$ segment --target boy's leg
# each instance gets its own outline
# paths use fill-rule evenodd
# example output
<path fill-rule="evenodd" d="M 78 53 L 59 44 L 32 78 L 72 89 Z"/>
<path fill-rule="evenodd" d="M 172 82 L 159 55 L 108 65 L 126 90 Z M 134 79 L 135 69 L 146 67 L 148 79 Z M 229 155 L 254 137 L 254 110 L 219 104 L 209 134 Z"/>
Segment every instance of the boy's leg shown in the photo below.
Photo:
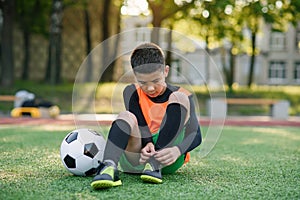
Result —
<path fill-rule="evenodd" d="M 113 123 L 110 129 L 106 145 L 104 152 L 103 163 L 99 166 L 99 170 L 97 174 L 92 181 L 91 185 L 94 189 L 109 188 L 107 187 L 117 186 L 122 184 L 120 180 L 119 181 L 117 166 L 121 156 L 124 153 L 125 149 L 129 151 L 136 151 L 141 145 L 141 141 L 137 142 L 137 144 L 133 145 L 133 140 L 131 136 L 136 135 L 131 131 L 136 129 L 137 125 L 135 116 L 131 112 L 126 111 L 119 114 L 117 118 Z M 131 157 L 130 160 L 136 159 L 140 159 Z"/>
<path fill-rule="evenodd" d="M 167 107 L 165 115 L 159 132 L 158 137 L 155 143 L 155 150 L 159 150 L 169 146 L 174 146 L 174 143 L 179 142 L 175 140 L 177 140 L 181 134 L 184 134 L 183 129 L 189 118 L 190 106 L 189 100 L 187 95 L 183 93 L 179 92 L 175 92 L 170 95 L 169 99 L 169 103 Z M 146 169 L 141 177 L 144 181 L 148 182 L 157 183 L 162 183 L 161 176 L 161 170 L 158 162 L 153 158 L 149 162 L 148 169 Z M 181 164 L 180 160 L 177 161 L 174 164 L 182 166 L 183 162 Z M 176 167 L 172 169 L 177 169 L 180 167 Z"/>
<path fill-rule="evenodd" d="M 124 152 L 124 155 L 129 163 L 130 163 L 134 166 L 139 164 L 140 154 L 140 153 L 142 146 L 141 139 L 141 135 L 138 126 L 137 120 L 134 114 L 130 113 L 132 112 L 124 111 L 126 112 L 122 112 L 119 116 L 120 119 L 127 120 L 130 125 L 131 129 L 131 134 L 129 138 L 128 143 Z"/>
<path fill-rule="evenodd" d="M 112 125 L 109 133 L 107 142 L 106 147 L 104 153 L 103 161 L 112 160 L 117 166 L 119 161 L 122 154 L 125 153 L 128 160 L 132 163 L 138 163 L 139 159 L 139 155 L 141 148 L 141 140 L 135 115 L 128 111 L 124 111 L 119 114 L 117 118 Z"/>

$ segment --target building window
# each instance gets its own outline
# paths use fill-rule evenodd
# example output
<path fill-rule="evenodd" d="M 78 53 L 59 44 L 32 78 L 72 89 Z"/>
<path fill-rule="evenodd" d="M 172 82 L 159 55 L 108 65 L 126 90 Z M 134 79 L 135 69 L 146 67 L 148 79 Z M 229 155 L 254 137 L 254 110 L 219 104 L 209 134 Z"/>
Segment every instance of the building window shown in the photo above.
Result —
<path fill-rule="evenodd" d="M 135 33 L 136 42 L 142 42 L 151 41 L 151 35 L 150 31 L 149 31 L 145 29 L 137 29 Z"/>
<path fill-rule="evenodd" d="M 295 47 L 300 53 L 300 28 L 299 26 L 296 30 L 296 36 L 295 43 Z"/>
<path fill-rule="evenodd" d="M 172 63 L 170 67 L 171 73 L 171 81 L 177 83 L 181 83 L 183 80 L 182 68 L 181 63 L 179 59 L 176 59 L 172 60 Z"/>
<path fill-rule="evenodd" d="M 286 77 L 286 63 L 283 61 L 271 61 L 269 66 L 269 70 L 268 77 L 271 83 L 283 83 Z"/>
<path fill-rule="evenodd" d="M 295 81 L 300 83 L 300 62 L 296 62 L 295 64 L 294 73 L 294 77 Z"/>
<path fill-rule="evenodd" d="M 284 33 L 278 32 L 272 32 L 271 34 L 270 49 L 273 50 L 285 50 L 286 46 L 286 38 Z"/>
<path fill-rule="evenodd" d="M 182 72 L 182 68 L 180 62 L 180 60 L 176 60 L 178 59 L 172 61 L 172 66 L 173 66 L 175 70 L 174 69 L 175 73 L 176 78 L 177 77 L 181 76 Z"/>

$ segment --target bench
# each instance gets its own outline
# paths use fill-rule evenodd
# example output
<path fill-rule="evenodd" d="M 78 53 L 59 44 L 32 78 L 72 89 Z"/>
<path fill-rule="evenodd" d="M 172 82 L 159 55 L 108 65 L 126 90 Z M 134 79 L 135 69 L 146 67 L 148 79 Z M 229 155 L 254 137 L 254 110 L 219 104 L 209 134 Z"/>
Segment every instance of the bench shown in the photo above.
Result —
<path fill-rule="evenodd" d="M 11 112 L 11 116 L 16 118 L 17 117 L 21 117 L 24 115 L 28 115 L 32 117 L 33 118 L 49 118 L 49 117 L 53 118 L 57 117 L 60 113 L 60 110 L 58 106 L 51 106 L 50 108 L 36 107 L 19 107 L 13 108 Z M 18 100 L 18 97 L 11 95 L 0 95 L 0 101 L 5 101 L 9 102 L 9 101 L 13 102 L 16 100 Z"/>
<path fill-rule="evenodd" d="M 14 102 L 16 100 L 16 96 L 12 95 L 0 95 L 0 103 L 1 101 L 4 102 Z"/>
<path fill-rule="evenodd" d="M 289 108 L 289 102 L 286 100 L 267 99 L 249 98 L 230 98 L 226 99 L 220 98 L 212 98 L 214 99 L 210 99 L 207 103 L 208 109 L 208 115 L 215 119 L 222 118 L 226 117 L 227 109 L 227 105 L 264 105 L 271 106 L 271 116 L 275 119 L 287 119 L 289 116 L 288 112 Z"/>
<path fill-rule="evenodd" d="M 0 101 L 15 101 L 16 97 L 12 95 L 0 95 Z"/>
<path fill-rule="evenodd" d="M 260 99 L 250 98 L 252 99 L 244 98 L 230 98 L 226 99 L 226 101 L 227 104 L 238 105 L 272 105 L 278 102 L 280 100 L 268 99 Z"/>
<path fill-rule="evenodd" d="M 41 116 L 40 110 L 38 108 L 34 107 L 20 107 L 12 109 L 11 114 L 12 117 L 20 117 L 24 115 L 25 114 L 29 114 L 31 117 L 36 118 L 40 118 Z M 0 101 L 10 101 L 14 102 L 17 98 L 16 96 L 10 95 L 0 95 Z"/>

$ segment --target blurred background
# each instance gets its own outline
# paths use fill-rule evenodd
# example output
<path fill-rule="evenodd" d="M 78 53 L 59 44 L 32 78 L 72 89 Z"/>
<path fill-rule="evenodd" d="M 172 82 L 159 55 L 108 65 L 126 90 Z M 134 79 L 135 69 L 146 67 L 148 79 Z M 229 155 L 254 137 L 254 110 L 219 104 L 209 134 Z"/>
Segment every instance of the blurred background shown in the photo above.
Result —
<path fill-rule="evenodd" d="M 0 56 L 0 95 L 13 95 L 21 89 L 25 89 L 60 106 L 62 113 L 72 112 L 72 91 L 77 72 L 89 53 L 100 44 L 102 49 L 97 57 L 90 60 L 85 68 L 83 80 L 88 83 L 95 80 L 95 74 L 101 71 L 101 77 L 97 79 L 99 84 L 95 98 L 97 99 L 96 112 L 103 113 L 112 113 L 110 104 L 113 93 L 111 92 L 124 73 L 130 69 L 129 57 L 131 49 L 142 42 L 151 41 L 160 45 L 166 51 L 166 61 L 171 67 L 169 81 L 178 84 L 188 84 L 192 86 L 204 114 L 206 110 L 204 104 L 211 94 L 209 88 L 225 88 L 227 97 L 240 98 L 258 98 L 285 99 L 290 102 L 289 115 L 300 115 L 300 0 L 164 0 L 54 0 L 50 1 L 36 0 L 0 0 L 0 28 L 1 36 L 0 43 L 1 47 Z M 244 108 L 238 106 L 228 112 L 234 115 L 266 115 L 269 111 L 269 106 L 257 106 Z M 0 112 L 6 115 L 13 107 L 13 103 L 0 100 Z M 218 77 L 221 71 L 222 82 Z M 110 62 L 110 58 L 117 58 Z M 126 32 L 130 34 L 117 34 Z"/>

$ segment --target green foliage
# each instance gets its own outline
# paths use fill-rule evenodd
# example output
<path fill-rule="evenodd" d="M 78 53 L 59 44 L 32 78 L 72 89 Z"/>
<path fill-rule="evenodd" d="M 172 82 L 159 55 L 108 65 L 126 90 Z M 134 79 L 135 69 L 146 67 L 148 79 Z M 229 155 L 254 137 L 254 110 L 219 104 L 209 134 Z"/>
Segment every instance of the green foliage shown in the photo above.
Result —
<path fill-rule="evenodd" d="M 46 126 L 17 128 L 12 126 L 1 127 L 0 132 L 0 184 L 1 190 L 0 199 L 77 199 L 142 199 L 146 198 L 151 199 L 300 199 L 300 193 L 299 189 L 300 179 L 299 173 L 300 167 L 299 152 L 300 154 L 299 143 L 300 137 L 298 128 L 260 127 L 225 127 L 221 137 L 213 151 L 204 160 L 198 157 L 201 146 L 195 149 L 191 155 L 191 162 L 179 170 L 176 174 L 163 176 L 163 185 L 143 184 L 138 176 L 121 173 L 122 186 L 102 191 L 93 191 L 90 186 L 92 177 L 75 177 L 65 170 L 60 160 L 59 149 L 62 140 L 68 132 L 75 128 L 51 125 Z M 202 127 L 202 131 L 206 133 L 207 127 Z"/>
<path fill-rule="evenodd" d="M 180 20 L 177 25 L 175 23 L 174 29 L 182 32 L 188 35 L 196 35 L 202 39 L 207 45 L 207 53 L 211 49 L 222 49 L 222 66 L 225 76 L 227 84 L 231 87 L 234 79 L 235 63 L 234 56 L 236 55 L 245 53 L 251 56 L 250 63 L 249 62 L 250 68 L 248 79 L 248 87 L 253 83 L 253 78 L 255 58 L 260 50 L 256 46 L 256 36 L 259 33 L 263 23 L 270 25 L 273 30 L 284 32 L 287 31 L 290 23 L 296 25 L 300 19 L 299 10 L 299 1 L 279 1 L 275 0 L 259 1 L 238 1 L 230 0 L 222 1 L 212 0 L 210 1 L 196 1 L 194 8 L 190 10 L 189 15 L 185 15 L 185 20 Z M 199 28 L 187 28 L 182 24 L 186 23 L 189 26 L 191 24 L 190 20 L 193 20 Z M 247 37 L 243 32 L 245 28 L 251 31 L 251 38 Z M 225 62 L 227 56 L 230 63 Z"/>
<path fill-rule="evenodd" d="M 289 13 L 290 13 L 289 16 L 291 21 L 294 26 L 296 26 L 298 23 L 300 19 L 300 1 L 296 0 L 291 0 L 290 5 L 291 6 L 284 7 L 288 14 Z"/>
<path fill-rule="evenodd" d="M 52 102 L 58 105 L 63 113 L 68 113 L 72 112 L 72 101 L 73 83 L 66 83 L 55 86 L 43 83 L 39 83 L 28 81 L 17 81 L 13 88 L 4 88 L 0 90 L 0 95 L 13 95 L 18 91 L 24 89 L 34 93 L 38 97 Z M 290 103 L 290 109 L 289 114 L 299 116 L 300 114 L 300 101 L 299 86 L 254 86 L 250 89 L 246 87 L 235 87 L 231 91 L 227 88 L 226 93 L 226 98 L 255 98 L 278 99 L 288 100 Z M 127 84 L 123 83 L 105 83 L 103 84 L 99 84 L 95 93 L 91 95 L 95 96 L 95 111 L 98 113 L 117 113 L 124 109 L 122 93 Z M 200 109 L 201 115 L 206 115 L 206 102 L 212 95 L 223 91 L 210 89 L 204 86 L 190 86 L 185 88 L 191 89 L 195 96 Z M 229 108 L 229 114 L 242 115 L 269 115 L 270 108 L 263 106 L 234 106 Z M 13 107 L 13 102 L 0 102 L 0 111 L 6 113 L 10 111 Z M 81 93 L 84 95 L 88 95 L 88 91 L 94 92 L 94 85 L 87 84 L 83 86 Z M 89 103 L 88 106 L 92 106 Z M 91 108 L 87 108 L 89 111 Z"/>
<path fill-rule="evenodd" d="M 22 30 L 26 30 L 32 33 L 40 34 L 46 36 L 48 35 L 48 31 L 49 27 L 48 28 L 51 5 L 51 1 L 29 0 L 16 0 L 16 17 L 18 25 L 20 26 Z"/>

